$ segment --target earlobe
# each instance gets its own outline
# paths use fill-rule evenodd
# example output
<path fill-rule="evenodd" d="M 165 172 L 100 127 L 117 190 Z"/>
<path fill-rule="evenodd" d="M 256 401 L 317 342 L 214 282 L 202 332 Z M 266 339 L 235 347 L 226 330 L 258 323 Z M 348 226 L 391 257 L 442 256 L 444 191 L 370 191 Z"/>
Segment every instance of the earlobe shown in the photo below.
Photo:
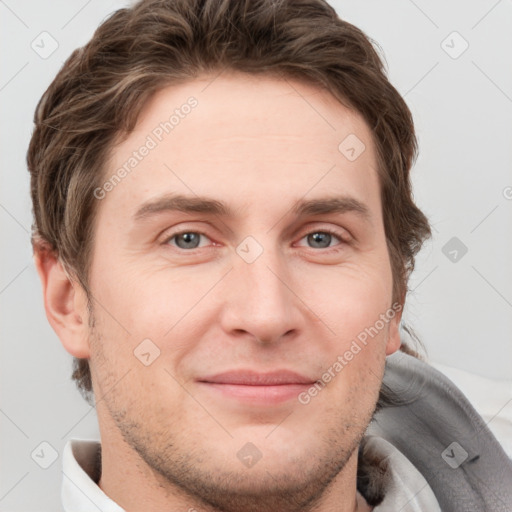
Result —
<path fill-rule="evenodd" d="M 86 295 L 83 289 L 78 283 L 71 280 L 56 254 L 44 247 L 39 247 L 34 250 L 35 265 L 42 284 L 45 310 L 49 322 L 61 341 L 65 349 L 72 355 L 78 358 L 89 358 L 88 327 L 88 316 Z"/>
<path fill-rule="evenodd" d="M 396 326 L 390 324 L 389 337 L 386 347 L 386 357 L 396 352 L 400 348 L 401 342 L 399 331 L 398 322 Z"/>
<path fill-rule="evenodd" d="M 401 343 L 400 328 L 400 324 L 402 315 L 403 307 L 401 307 L 399 311 L 397 311 L 394 317 L 390 320 L 388 333 L 389 335 L 386 347 L 386 356 L 390 355 L 394 353 L 399 350 Z"/>

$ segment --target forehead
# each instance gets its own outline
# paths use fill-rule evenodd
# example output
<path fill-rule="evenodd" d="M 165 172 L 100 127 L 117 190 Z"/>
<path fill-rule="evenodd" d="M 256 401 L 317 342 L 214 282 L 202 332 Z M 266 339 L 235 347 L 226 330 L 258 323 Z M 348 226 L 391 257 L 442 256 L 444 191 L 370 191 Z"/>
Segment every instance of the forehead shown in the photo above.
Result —
<path fill-rule="evenodd" d="M 286 151 L 286 145 L 280 143 L 287 136 L 289 150 L 297 149 L 292 138 L 297 138 L 313 153 L 310 143 L 314 140 L 315 153 L 331 153 L 347 135 L 353 134 L 367 145 L 372 146 L 371 133 L 360 114 L 342 104 L 330 92 L 317 86 L 283 77 L 261 76 L 235 72 L 226 73 L 219 76 L 204 76 L 193 81 L 165 88 L 154 94 L 139 116 L 137 131 L 148 133 L 162 125 L 164 131 L 163 137 L 177 149 L 183 138 L 191 135 L 187 127 L 193 128 L 195 138 L 200 142 L 193 147 L 200 152 L 203 142 L 209 142 L 209 151 L 213 146 L 221 148 L 233 141 L 251 138 L 264 140 L 266 146 L 274 147 L 278 143 L 280 151 Z M 172 129 L 168 134 L 163 125 L 175 114 Z M 189 110 L 186 105 L 191 97 L 197 105 Z M 272 137 L 281 138 L 273 144 Z M 189 112 L 184 114 L 180 110 Z M 187 145 L 193 142 L 188 140 Z"/>
<path fill-rule="evenodd" d="M 327 91 L 313 85 L 289 79 L 233 73 L 216 76 L 204 76 L 188 82 L 167 87 L 155 93 L 145 106 L 132 133 L 120 144 L 113 148 L 105 177 L 106 181 L 117 173 L 123 175 L 109 192 L 106 203 L 116 202 L 132 212 L 144 201 L 164 192 L 195 194 L 237 199 L 240 205 L 248 200 L 283 203 L 288 192 L 295 202 L 301 196 L 317 193 L 322 196 L 336 188 L 336 192 L 358 197 L 361 201 L 372 202 L 379 201 L 375 151 L 371 132 L 360 115 L 342 104 Z"/>

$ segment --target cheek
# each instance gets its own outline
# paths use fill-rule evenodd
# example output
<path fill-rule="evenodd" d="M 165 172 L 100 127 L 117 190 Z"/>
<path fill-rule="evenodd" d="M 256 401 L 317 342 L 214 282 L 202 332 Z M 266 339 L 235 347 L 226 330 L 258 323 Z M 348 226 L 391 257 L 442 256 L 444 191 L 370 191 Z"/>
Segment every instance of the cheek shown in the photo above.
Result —
<path fill-rule="evenodd" d="M 362 331 L 374 325 L 377 320 L 391 308 L 392 281 L 390 268 L 384 260 L 383 264 L 366 265 L 350 264 L 337 268 L 329 268 L 319 269 L 308 274 L 308 279 L 304 280 L 301 293 L 307 303 L 311 308 L 325 323 L 330 329 L 332 335 L 344 341 L 348 337 L 355 337 Z"/>
<path fill-rule="evenodd" d="M 96 273 L 92 286 L 98 302 L 104 305 L 104 309 L 108 314 L 107 322 L 114 321 L 127 333 L 134 337 L 142 338 L 151 336 L 162 338 L 185 318 L 194 315 L 195 306 L 208 292 L 218 279 L 215 271 L 201 272 L 191 267 L 169 268 L 162 266 L 154 268 L 121 261 L 106 271 L 107 265 L 103 265 L 101 270 Z"/>
<path fill-rule="evenodd" d="M 391 304 L 392 282 L 390 268 L 386 264 L 382 265 L 359 267 L 354 266 L 336 269 L 312 277 L 309 281 L 309 293 L 304 289 L 309 304 L 325 326 L 325 337 L 319 337 L 319 348 L 325 355 L 323 361 L 324 381 L 329 381 L 328 387 L 336 390 L 336 403 L 340 400 L 350 401 L 352 396 L 366 397 L 371 401 L 377 396 L 384 365 L 390 324 L 396 313 Z"/>
<path fill-rule="evenodd" d="M 173 375 L 178 364 L 188 354 L 194 351 L 198 342 L 213 325 L 215 314 L 209 306 L 215 298 L 213 294 L 208 297 L 209 292 L 219 279 L 215 272 L 199 273 L 191 267 L 178 269 L 150 270 L 119 265 L 119 269 L 113 270 L 101 280 L 96 276 L 96 308 L 97 332 L 101 334 L 101 345 L 92 358 L 103 364 L 103 378 L 116 381 L 129 369 L 131 381 L 150 386 L 155 379 L 166 381 L 173 378 L 163 372 L 167 368 Z M 111 372 L 116 376 L 106 375 Z"/>

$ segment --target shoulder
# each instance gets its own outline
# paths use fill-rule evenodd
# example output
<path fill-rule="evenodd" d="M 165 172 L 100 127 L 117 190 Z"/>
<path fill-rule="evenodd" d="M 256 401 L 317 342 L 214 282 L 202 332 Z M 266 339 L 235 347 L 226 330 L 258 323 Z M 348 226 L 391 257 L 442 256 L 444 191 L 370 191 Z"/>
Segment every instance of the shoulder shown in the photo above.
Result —
<path fill-rule="evenodd" d="M 387 358 L 379 409 L 369 427 L 367 433 L 385 440 L 399 451 L 423 476 L 433 490 L 443 511 L 452 512 L 476 510 L 510 511 L 512 507 L 512 462 L 480 416 L 460 390 L 445 376 L 427 363 L 402 352 L 398 352 Z"/>

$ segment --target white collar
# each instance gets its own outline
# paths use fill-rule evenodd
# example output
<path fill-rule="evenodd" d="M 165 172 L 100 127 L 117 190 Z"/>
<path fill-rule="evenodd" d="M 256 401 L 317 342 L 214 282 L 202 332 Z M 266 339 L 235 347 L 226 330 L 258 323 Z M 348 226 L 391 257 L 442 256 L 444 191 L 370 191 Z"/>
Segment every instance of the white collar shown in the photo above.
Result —
<path fill-rule="evenodd" d="M 385 477 L 385 496 L 383 502 L 374 508 L 374 512 L 427 512 L 441 512 L 440 506 L 431 487 L 423 476 L 413 464 L 394 446 L 383 438 L 369 434 L 365 439 L 365 449 L 369 455 L 374 455 L 383 463 L 388 465 Z"/>
<path fill-rule="evenodd" d="M 99 441 L 79 439 L 72 439 L 67 441 L 63 451 L 62 459 L 63 477 L 61 491 L 61 499 L 65 512 L 94 512 L 98 510 L 102 512 L 126 512 L 105 494 L 93 479 L 94 472 L 100 452 L 101 446 Z"/>

